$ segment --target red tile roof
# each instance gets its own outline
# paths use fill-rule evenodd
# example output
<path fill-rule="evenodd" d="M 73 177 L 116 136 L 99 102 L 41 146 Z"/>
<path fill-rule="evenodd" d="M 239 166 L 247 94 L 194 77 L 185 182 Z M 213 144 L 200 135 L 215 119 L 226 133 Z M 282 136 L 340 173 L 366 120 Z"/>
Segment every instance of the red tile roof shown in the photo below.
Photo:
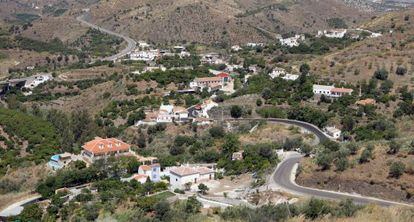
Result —
<path fill-rule="evenodd" d="M 130 147 L 130 145 L 122 141 L 115 138 L 109 138 L 105 139 L 98 137 L 95 138 L 95 139 L 86 143 L 82 146 L 83 149 L 95 155 L 98 154 L 107 154 L 114 153 L 120 151 L 129 151 Z"/>
<path fill-rule="evenodd" d="M 139 166 L 139 168 L 140 170 L 149 171 L 151 170 L 151 167 L 147 165 L 143 165 Z"/>
<path fill-rule="evenodd" d="M 331 89 L 331 92 L 340 93 L 352 93 L 353 91 L 353 89 L 345 88 L 335 88 Z"/>
<path fill-rule="evenodd" d="M 218 73 L 220 74 L 216 75 L 216 77 L 227 78 L 225 77 L 230 77 L 230 75 L 226 73 L 222 72 L 223 73 Z"/>

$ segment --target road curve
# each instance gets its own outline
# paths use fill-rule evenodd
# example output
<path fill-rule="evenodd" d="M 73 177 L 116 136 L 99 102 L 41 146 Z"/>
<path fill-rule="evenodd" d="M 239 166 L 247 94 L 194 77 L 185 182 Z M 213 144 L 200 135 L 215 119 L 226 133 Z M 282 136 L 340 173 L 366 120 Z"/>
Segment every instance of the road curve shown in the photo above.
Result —
<path fill-rule="evenodd" d="M 224 121 L 244 121 L 242 120 L 248 121 L 252 121 L 256 120 L 257 121 L 264 120 L 269 122 L 278 123 L 288 124 L 297 126 L 303 128 L 308 131 L 314 134 L 319 140 L 321 142 L 332 139 L 330 137 L 326 135 L 323 131 L 316 126 L 310 123 L 302 121 L 289 119 L 275 118 L 251 118 L 235 119 L 232 118 L 228 119 L 224 119 Z"/>
<path fill-rule="evenodd" d="M 340 200 L 350 198 L 357 204 L 365 204 L 374 203 L 383 206 L 407 206 L 412 207 L 413 205 L 370 197 L 346 193 L 318 189 L 305 187 L 296 184 L 295 177 L 296 168 L 298 164 L 303 156 L 296 152 L 289 152 L 281 163 L 280 162 L 272 174 L 269 182 L 271 187 L 275 186 L 279 189 L 296 195 L 303 196 L 314 197 L 323 199 Z M 313 133 L 319 140 L 321 142 L 332 139 L 324 133 L 321 129 L 314 125 L 306 122 L 288 119 L 268 118 L 269 119 L 259 118 L 252 118 L 250 119 L 225 119 L 228 121 L 253 120 L 265 120 L 270 122 L 290 124 L 301 127 Z"/>
<path fill-rule="evenodd" d="M 129 37 L 109 30 L 98 26 L 87 21 L 87 17 L 90 16 L 86 13 L 85 13 L 75 18 L 83 24 L 92 28 L 108 34 L 111 35 L 124 39 L 127 43 L 127 47 L 122 50 L 116 54 L 102 59 L 100 60 L 107 61 L 115 61 L 125 56 L 134 50 L 137 44 L 137 42 Z"/>
<path fill-rule="evenodd" d="M 348 198 L 353 200 L 357 204 L 365 204 L 374 203 L 383 206 L 408 206 L 412 207 L 413 205 L 397 202 L 380 199 L 371 197 L 367 197 L 358 195 L 322 190 L 300 186 L 295 183 L 295 168 L 299 162 L 302 157 L 299 153 L 294 152 L 287 156 L 278 166 L 272 176 L 272 182 L 276 184 L 279 188 L 287 192 L 302 196 L 316 197 L 318 198 L 336 200 L 346 199 Z"/>
<path fill-rule="evenodd" d="M 0 212 L 0 217 L 6 217 L 18 215 L 21 213 L 24 208 L 24 206 L 38 201 L 41 197 L 40 195 L 35 195 L 22 200 L 11 204 L 2 210 Z"/>

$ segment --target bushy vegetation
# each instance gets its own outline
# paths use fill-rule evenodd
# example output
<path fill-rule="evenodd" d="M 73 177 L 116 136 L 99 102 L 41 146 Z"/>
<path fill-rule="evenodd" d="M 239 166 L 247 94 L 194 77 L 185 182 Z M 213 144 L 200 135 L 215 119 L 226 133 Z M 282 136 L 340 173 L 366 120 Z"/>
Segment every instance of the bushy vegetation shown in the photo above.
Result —
<path fill-rule="evenodd" d="M 165 86 L 171 83 L 174 83 L 180 85 L 188 85 L 190 81 L 197 77 L 207 77 L 211 75 L 205 67 L 199 67 L 201 68 L 196 68 L 193 70 L 169 70 L 165 71 L 157 70 L 150 72 L 145 73 L 135 77 L 134 79 L 135 81 L 139 81 L 143 80 L 148 81 L 152 80 L 158 82 L 161 86 Z"/>
<path fill-rule="evenodd" d="M 332 203 L 324 200 L 320 200 L 312 198 L 307 202 L 301 205 L 299 204 L 289 204 L 269 205 L 265 205 L 255 209 L 241 206 L 227 208 L 219 215 L 225 220 L 234 220 L 250 222 L 263 221 L 285 221 L 290 218 L 296 217 L 303 214 L 307 219 L 314 220 L 318 218 L 321 218 L 329 214 L 338 217 L 350 217 L 363 207 L 354 205 L 351 200 L 344 200 L 339 203 Z"/>
<path fill-rule="evenodd" d="M 198 56 L 192 55 L 188 57 L 180 58 L 182 57 L 175 55 L 177 56 L 171 56 L 163 57 L 157 61 L 160 64 L 166 67 L 167 68 L 180 67 L 184 67 L 188 66 L 195 67 L 199 66 L 201 64 L 200 59 Z"/>
<path fill-rule="evenodd" d="M 112 36 L 95 29 L 90 28 L 85 34 L 75 41 L 72 45 L 79 48 L 84 52 L 87 52 L 92 55 L 98 57 L 103 57 L 111 55 L 116 53 L 120 44 L 124 41 L 120 38 Z"/>
<path fill-rule="evenodd" d="M 14 167 L 19 165 L 21 161 L 27 160 L 30 161 L 36 161 L 38 164 L 48 158 L 51 154 L 56 153 L 59 149 L 59 144 L 60 138 L 53 125 L 43 119 L 14 110 L 0 108 L 0 122 L 5 132 L 9 135 L 20 139 L 21 141 L 18 146 L 16 141 L 11 141 L 7 142 L 10 146 L 14 143 L 13 149 L 0 149 L 1 155 L 1 164 L 0 168 L 2 173 L 10 166 Z M 22 141 L 27 141 L 28 145 L 26 149 L 28 155 L 23 158 L 20 158 L 20 148 L 22 145 Z"/>

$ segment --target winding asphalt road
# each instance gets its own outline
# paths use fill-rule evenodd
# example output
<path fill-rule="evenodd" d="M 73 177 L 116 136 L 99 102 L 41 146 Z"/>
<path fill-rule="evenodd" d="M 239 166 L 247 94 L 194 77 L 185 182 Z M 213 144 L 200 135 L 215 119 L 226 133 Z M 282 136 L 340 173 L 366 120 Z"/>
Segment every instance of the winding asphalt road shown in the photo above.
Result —
<path fill-rule="evenodd" d="M 279 188 L 289 193 L 301 196 L 315 197 L 323 199 L 339 200 L 346 199 L 352 199 L 354 203 L 359 204 L 365 204 L 374 203 L 383 206 L 408 206 L 412 207 L 412 205 L 407 204 L 403 203 L 362 196 L 361 195 L 344 193 L 331 191 L 322 190 L 300 186 L 295 183 L 295 174 L 297 165 L 302 157 L 299 153 L 293 152 L 287 155 L 284 160 L 279 164 L 277 168 L 274 172 L 271 179 L 273 180 L 272 182 Z"/>
<path fill-rule="evenodd" d="M 402 206 L 408 206 L 412 207 L 413 205 L 370 197 L 367 197 L 356 194 L 351 194 L 305 187 L 297 185 L 295 181 L 295 175 L 298 164 L 303 156 L 296 152 L 291 152 L 286 155 L 284 159 L 277 167 L 271 176 L 270 186 L 276 186 L 276 187 L 289 193 L 301 196 L 315 197 L 325 199 L 337 200 L 348 199 L 352 199 L 357 204 L 365 204 L 374 203 L 383 206 L 393 206 L 397 205 Z M 316 126 L 306 122 L 286 119 L 266 119 L 270 122 L 283 123 L 295 125 L 303 128 L 313 133 L 318 137 L 320 142 L 330 139 L 325 133 Z"/>
<path fill-rule="evenodd" d="M 107 61 L 115 61 L 125 56 L 134 50 L 137 44 L 137 42 L 129 37 L 109 30 L 98 26 L 89 22 L 88 21 L 89 13 L 85 13 L 75 18 L 83 24 L 92 28 L 108 34 L 111 35 L 124 39 L 127 43 L 127 47 L 122 50 L 116 54 L 102 59 L 100 60 Z"/>

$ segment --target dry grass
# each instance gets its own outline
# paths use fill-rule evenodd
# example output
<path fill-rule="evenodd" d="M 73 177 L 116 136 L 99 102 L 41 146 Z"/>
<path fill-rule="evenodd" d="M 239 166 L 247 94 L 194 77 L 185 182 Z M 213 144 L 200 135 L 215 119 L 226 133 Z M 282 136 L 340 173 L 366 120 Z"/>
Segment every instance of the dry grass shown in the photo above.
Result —
<path fill-rule="evenodd" d="M 401 161 L 408 166 L 413 164 L 414 159 L 414 155 L 407 155 L 406 150 L 401 150 L 397 155 L 391 155 L 386 153 L 388 148 L 385 143 L 377 143 L 374 153 L 374 159 L 367 163 L 361 164 L 358 163 L 358 158 L 363 149 L 362 145 L 359 154 L 349 158 L 350 168 L 342 172 L 336 172 L 334 164 L 330 170 L 320 171 L 318 167 L 311 158 L 304 159 L 301 163 L 302 170 L 296 181 L 301 185 L 350 193 L 355 192 L 364 195 L 371 196 L 398 201 L 403 201 L 412 202 L 413 198 L 407 199 L 407 194 L 413 192 L 414 186 L 414 175 L 406 173 L 402 175 L 399 179 L 389 178 L 389 167 L 393 161 Z"/>

